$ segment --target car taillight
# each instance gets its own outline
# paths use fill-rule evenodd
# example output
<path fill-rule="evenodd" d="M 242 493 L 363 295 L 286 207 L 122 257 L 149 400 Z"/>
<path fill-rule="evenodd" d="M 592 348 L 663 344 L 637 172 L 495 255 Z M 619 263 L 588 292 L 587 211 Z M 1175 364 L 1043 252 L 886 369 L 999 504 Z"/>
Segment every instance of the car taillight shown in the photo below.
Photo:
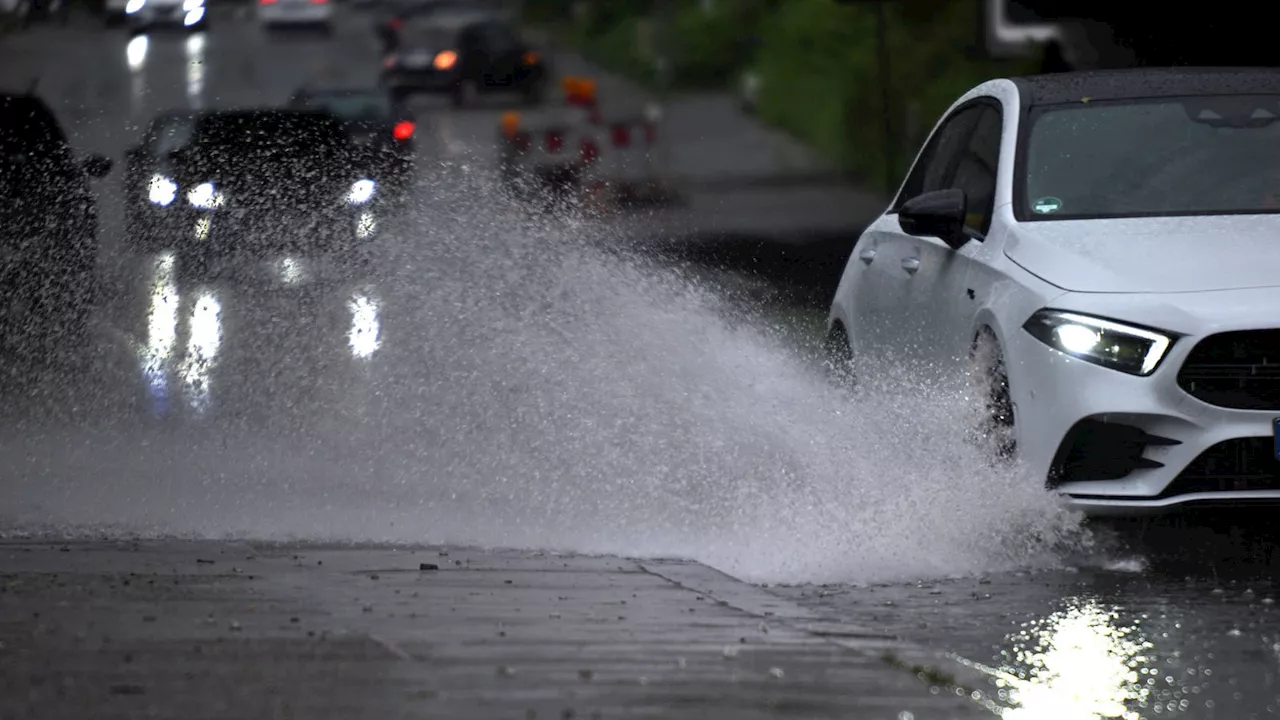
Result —
<path fill-rule="evenodd" d="M 260 0 L 260 4 L 267 5 L 274 4 L 278 1 L 276 0 Z"/>
<path fill-rule="evenodd" d="M 394 68 L 397 64 L 398 59 L 396 55 L 387 55 L 383 61 L 383 65 L 384 69 L 390 69 Z M 276 0 L 269 0 L 273 2 Z"/>
<path fill-rule="evenodd" d="M 328 0 L 310 0 L 312 4 L 324 4 L 328 2 Z"/>
<path fill-rule="evenodd" d="M 595 142 L 589 138 L 583 140 L 581 145 L 580 154 L 581 161 L 585 164 L 590 164 L 597 160 L 599 156 L 599 149 Z"/>
<path fill-rule="evenodd" d="M 544 141 L 544 145 L 547 152 L 557 153 L 563 148 L 564 142 L 564 136 L 563 132 L 556 130 L 551 130 L 546 133 Z"/>
<path fill-rule="evenodd" d="M 526 153 L 532 148 L 532 135 L 527 131 L 518 131 L 512 136 L 512 141 L 517 151 L 521 153 Z"/>
<path fill-rule="evenodd" d="M 528 52 L 523 55 L 522 60 L 523 65 L 534 65 L 539 61 L 539 57 L 537 53 L 533 52 Z"/>
<path fill-rule="evenodd" d="M 629 128 L 624 124 L 614 124 L 611 129 L 612 142 L 615 147 L 624 148 L 629 146 L 630 142 L 630 135 Z"/>
<path fill-rule="evenodd" d="M 457 52 L 450 50 L 446 50 L 437 54 L 433 60 L 433 65 L 436 69 L 445 70 L 452 68 L 457 63 Z"/>
<path fill-rule="evenodd" d="M 406 141 L 412 137 L 415 131 L 415 124 L 410 121 L 402 121 L 393 126 L 393 137 L 398 141 Z"/>

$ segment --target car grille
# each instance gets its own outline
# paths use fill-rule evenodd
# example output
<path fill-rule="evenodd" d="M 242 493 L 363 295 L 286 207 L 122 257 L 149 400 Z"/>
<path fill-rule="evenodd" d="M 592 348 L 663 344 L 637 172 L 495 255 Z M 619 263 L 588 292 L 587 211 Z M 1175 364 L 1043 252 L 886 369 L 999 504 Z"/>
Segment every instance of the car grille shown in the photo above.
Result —
<path fill-rule="evenodd" d="M 1226 408 L 1253 410 L 1280 410 L 1280 329 L 1229 332 L 1212 335 L 1200 341 L 1193 349 L 1184 363 L 1177 377 L 1179 386 L 1189 394 L 1209 404 Z"/>
<path fill-rule="evenodd" d="M 1272 437 L 1255 437 L 1233 439 L 1215 444 L 1193 460 L 1158 497 L 1163 498 L 1205 492 L 1280 490 L 1280 462 L 1275 459 Z"/>

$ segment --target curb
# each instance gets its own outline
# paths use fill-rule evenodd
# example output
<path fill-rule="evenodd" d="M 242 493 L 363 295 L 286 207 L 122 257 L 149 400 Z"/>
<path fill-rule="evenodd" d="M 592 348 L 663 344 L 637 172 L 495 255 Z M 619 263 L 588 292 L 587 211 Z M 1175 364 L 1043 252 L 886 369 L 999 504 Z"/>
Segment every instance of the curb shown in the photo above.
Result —
<path fill-rule="evenodd" d="M 859 653 L 878 655 L 886 668 L 912 673 L 925 685 L 959 697 L 968 697 L 979 709 L 998 714 L 999 705 L 988 675 L 951 654 L 917 645 L 894 636 L 851 624 L 831 621 L 793 602 L 774 595 L 759 587 L 735 578 L 708 566 L 681 560 L 636 560 L 636 564 L 645 572 L 761 620 Z"/>

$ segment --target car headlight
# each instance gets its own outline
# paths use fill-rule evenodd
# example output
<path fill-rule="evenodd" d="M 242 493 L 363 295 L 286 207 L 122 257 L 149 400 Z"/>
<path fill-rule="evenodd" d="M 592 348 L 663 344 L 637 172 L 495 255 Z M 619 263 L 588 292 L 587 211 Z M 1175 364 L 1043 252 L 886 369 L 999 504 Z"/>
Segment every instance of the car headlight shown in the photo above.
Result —
<path fill-rule="evenodd" d="M 1134 375 L 1147 376 L 1154 372 L 1175 340 L 1176 336 L 1100 318 L 1058 310 L 1045 309 L 1037 312 L 1023 325 L 1024 329 L 1034 337 L 1057 350 L 1087 362 Z"/>
<path fill-rule="evenodd" d="M 209 182 L 205 182 L 195 187 L 187 193 L 187 198 L 190 204 L 198 208 L 207 209 L 211 209 L 223 205 L 223 198 L 222 194 L 217 192 L 213 184 Z"/>
<path fill-rule="evenodd" d="M 184 0 L 182 8 L 184 12 L 190 12 L 203 7 L 204 5 L 204 0 Z"/>
<path fill-rule="evenodd" d="M 142 9 L 145 4 L 145 0 L 128 0 L 125 8 L 126 14 L 132 14 L 137 12 Z"/>
<path fill-rule="evenodd" d="M 157 174 L 150 179 L 148 187 L 148 196 L 151 203 L 163 206 L 168 206 L 176 199 L 178 188 L 177 184 L 171 179 L 161 175 Z"/>
<path fill-rule="evenodd" d="M 365 179 L 354 182 L 347 196 L 347 202 L 357 205 L 367 203 L 373 196 L 376 188 L 376 184 L 373 180 Z"/>

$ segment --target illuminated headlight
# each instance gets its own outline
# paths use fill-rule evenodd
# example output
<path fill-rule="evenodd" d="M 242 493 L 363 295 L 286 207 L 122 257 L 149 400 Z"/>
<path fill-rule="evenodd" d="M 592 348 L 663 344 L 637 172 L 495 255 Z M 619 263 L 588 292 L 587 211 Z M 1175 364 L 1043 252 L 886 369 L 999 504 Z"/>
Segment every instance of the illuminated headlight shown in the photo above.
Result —
<path fill-rule="evenodd" d="M 1032 336 L 1057 350 L 1087 362 L 1134 375 L 1145 376 L 1153 374 L 1177 337 L 1149 329 L 1132 326 L 1101 318 L 1055 310 L 1045 309 L 1034 314 L 1023 326 Z"/>
<path fill-rule="evenodd" d="M 204 0 L 184 0 L 182 8 L 184 12 L 188 12 L 204 7 Z"/>
<path fill-rule="evenodd" d="M 128 0 L 124 11 L 128 14 L 132 14 L 141 10 L 145 4 L 145 0 Z"/>
<path fill-rule="evenodd" d="M 347 196 L 347 202 L 358 205 L 368 202 L 374 195 L 376 184 L 373 180 L 366 179 L 362 179 L 353 184 L 350 191 Z"/>
<path fill-rule="evenodd" d="M 167 206 L 173 202 L 177 195 L 178 188 L 176 183 L 168 178 L 158 174 L 152 176 L 149 182 L 148 192 L 148 196 L 151 203 L 163 206 Z"/>
<path fill-rule="evenodd" d="M 223 194 L 216 192 L 213 183 L 206 182 L 199 185 L 194 188 L 187 193 L 187 198 L 190 204 L 198 208 L 210 209 L 223 205 Z"/>

